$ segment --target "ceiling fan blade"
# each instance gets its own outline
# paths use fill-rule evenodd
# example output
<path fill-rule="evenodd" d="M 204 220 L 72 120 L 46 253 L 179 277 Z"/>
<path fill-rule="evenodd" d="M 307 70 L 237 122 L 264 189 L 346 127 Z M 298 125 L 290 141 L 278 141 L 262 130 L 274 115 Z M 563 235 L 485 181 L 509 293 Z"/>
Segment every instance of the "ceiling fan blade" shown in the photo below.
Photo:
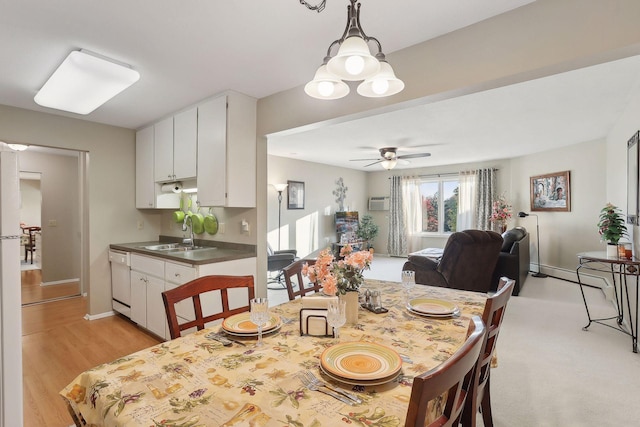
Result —
<path fill-rule="evenodd" d="M 430 153 L 415 153 L 413 154 L 409 154 L 397 156 L 398 159 L 408 159 L 413 158 L 428 157 L 432 154 Z"/>
<path fill-rule="evenodd" d="M 378 158 L 374 159 L 372 158 L 369 158 L 365 159 L 350 159 L 350 161 L 373 161 L 378 160 Z"/>
<path fill-rule="evenodd" d="M 382 162 L 383 161 L 385 160 L 383 159 L 379 160 L 378 160 L 372 163 L 366 165 L 363 167 L 368 167 Z"/>

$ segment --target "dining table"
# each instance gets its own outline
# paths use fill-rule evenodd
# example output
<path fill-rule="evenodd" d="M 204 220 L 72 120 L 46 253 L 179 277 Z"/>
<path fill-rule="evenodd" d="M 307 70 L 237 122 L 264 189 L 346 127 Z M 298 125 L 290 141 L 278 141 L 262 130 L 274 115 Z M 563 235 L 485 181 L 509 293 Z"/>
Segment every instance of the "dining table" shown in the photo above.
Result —
<path fill-rule="evenodd" d="M 95 367 L 80 374 L 59 392 L 78 426 L 202 427 L 221 426 L 249 427 L 272 426 L 310 427 L 333 426 L 370 426 L 391 427 L 404 425 L 414 377 L 430 370 L 449 358 L 465 341 L 471 317 L 482 314 L 488 294 L 416 284 L 408 297 L 401 283 L 366 279 L 361 289 L 378 290 L 385 311 L 379 314 L 360 307 L 356 323 L 342 326 L 338 337 L 301 335 L 300 330 L 301 299 L 270 307 L 270 313 L 278 317 L 281 323 L 263 336 L 264 346 L 256 347 L 256 336 L 229 336 L 231 344 L 215 340 L 224 334 L 219 324 L 151 347 Z M 400 370 L 384 380 L 374 381 L 348 377 L 343 380 L 331 370 L 323 369 L 323 356 L 333 349 L 366 344 L 384 349 L 384 356 L 400 356 Z M 454 315 L 431 317 L 417 314 L 407 308 L 407 301 L 421 298 L 447 302 L 457 306 Z M 328 385 L 339 387 L 353 394 L 359 403 L 340 394 L 326 395 L 302 380 L 301 373 L 308 371 Z M 443 402 L 433 402 L 432 411 Z"/>

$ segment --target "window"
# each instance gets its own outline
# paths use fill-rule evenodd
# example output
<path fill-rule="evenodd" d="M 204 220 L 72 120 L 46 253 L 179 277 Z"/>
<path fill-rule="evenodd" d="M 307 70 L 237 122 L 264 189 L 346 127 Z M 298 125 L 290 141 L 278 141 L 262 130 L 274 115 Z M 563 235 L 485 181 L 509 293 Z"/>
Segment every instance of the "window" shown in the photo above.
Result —
<path fill-rule="evenodd" d="M 450 233 L 456 231 L 458 208 L 458 203 L 459 183 L 457 179 L 429 179 L 421 182 L 419 186 L 420 190 L 422 213 L 422 232 L 431 233 Z"/>

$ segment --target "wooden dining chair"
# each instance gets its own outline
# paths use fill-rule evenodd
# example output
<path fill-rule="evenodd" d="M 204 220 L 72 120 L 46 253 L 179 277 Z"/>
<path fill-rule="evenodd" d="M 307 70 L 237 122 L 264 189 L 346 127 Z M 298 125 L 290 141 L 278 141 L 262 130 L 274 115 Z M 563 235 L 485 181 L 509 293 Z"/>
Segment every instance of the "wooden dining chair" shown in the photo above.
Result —
<path fill-rule="evenodd" d="M 36 237 L 35 233 L 41 231 L 41 227 L 33 226 L 31 227 L 26 227 L 22 229 L 24 233 L 28 234 L 28 241 L 24 244 L 25 252 L 25 262 L 27 262 L 29 253 L 31 258 L 30 264 L 33 264 L 33 254 L 36 250 Z"/>
<path fill-rule="evenodd" d="M 236 314 L 250 310 L 250 300 L 254 298 L 254 276 L 235 276 L 211 275 L 195 279 L 180 286 L 162 293 L 171 339 L 179 338 L 182 331 L 196 327 L 198 331 L 204 329 L 207 323 Z M 222 310 L 216 313 L 203 316 L 201 294 L 218 291 Z M 191 298 L 195 317 L 193 320 L 183 319 L 187 322 L 180 323 L 176 310 L 176 304 Z M 247 288 L 247 297 L 246 304 L 230 309 L 230 302 L 229 289 Z"/>
<path fill-rule="evenodd" d="M 461 418 L 464 405 L 472 386 L 474 369 L 476 365 L 485 333 L 484 325 L 478 316 L 473 316 L 469 328 L 469 334 L 463 346 L 459 349 L 448 359 L 436 367 L 420 375 L 414 377 L 406 419 L 405 427 L 443 427 L 458 426 Z M 427 415 L 434 412 L 435 419 L 426 425 Z M 443 406 L 437 401 L 446 394 L 446 400 Z"/>
<path fill-rule="evenodd" d="M 318 292 L 323 288 L 319 283 L 305 281 L 302 271 L 304 264 L 314 265 L 316 261 L 312 259 L 307 260 L 303 259 L 295 262 L 284 268 L 283 271 L 286 288 L 288 293 L 289 301 L 293 300 L 297 297 L 306 295 L 307 293 Z M 304 286 L 308 284 L 310 286 Z"/>
<path fill-rule="evenodd" d="M 476 366 L 473 384 L 470 395 L 467 399 L 463 413 L 462 422 L 463 427 L 476 427 L 478 410 L 482 413 L 484 427 L 493 427 L 490 397 L 490 378 L 491 362 L 495 352 L 497 341 L 505 311 L 506 306 L 515 286 L 515 280 L 503 277 L 499 280 L 498 291 L 486 301 L 482 318 L 487 330 Z"/>

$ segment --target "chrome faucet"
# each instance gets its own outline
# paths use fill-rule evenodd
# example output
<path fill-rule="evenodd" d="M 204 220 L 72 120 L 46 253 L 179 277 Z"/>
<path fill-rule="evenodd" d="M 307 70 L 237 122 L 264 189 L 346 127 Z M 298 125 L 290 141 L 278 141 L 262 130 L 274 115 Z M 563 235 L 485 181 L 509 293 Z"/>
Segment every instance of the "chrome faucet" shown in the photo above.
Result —
<path fill-rule="evenodd" d="M 187 231 L 187 227 L 190 231 L 190 238 L 183 238 L 182 244 L 187 245 L 192 248 L 195 246 L 195 241 L 192 223 L 191 216 L 189 215 L 185 215 L 182 227 L 182 232 Z"/>

